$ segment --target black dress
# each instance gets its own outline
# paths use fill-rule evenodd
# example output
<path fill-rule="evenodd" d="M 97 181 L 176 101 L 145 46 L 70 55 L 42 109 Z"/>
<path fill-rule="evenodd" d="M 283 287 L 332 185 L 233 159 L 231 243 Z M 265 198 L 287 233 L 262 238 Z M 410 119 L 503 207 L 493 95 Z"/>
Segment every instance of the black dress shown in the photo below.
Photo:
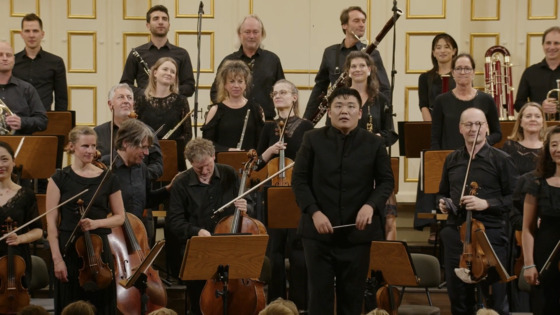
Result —
<path fill-rule="evenodd" d="M 0 206 L 0 224 L 4 225 L 7 218 L 10 217 L 13 221 L 14 225 L 14 229 L 37 217 L 38 215 L 38 211 L 36 199 L 34 192 L 27 188 L 22 188 L 17 191 L 15 195 L 2 206 Z M 26 288 L 30 282 L 32 265 L 31 264 L 31 256 L 28 243 L 13 247 L 15 255 L 19 255 L 25 260 L 26 268 L 26 276 L 23 280 L 23 284 Z M 24 234 L 31 230 L 38 228 L 42 229 L 41 221 L 37 220 L 18 232 L 18 235 Z M 0 244 L 0 256 L 7 255 L 8 246 L 4 240 Z"/>
<path fill-rule="evenodd" d="M 259 138 L 264 122 L 262 116 L 262 110 L 259 105 L 248 102 L 245 106 L 235 109 L 229 107 L 222 102 L 212 106 L 218 106 L 215 116 L 206 124 L 202 128 L 203 138 L 213 141 L 216 151 L 228 151 L 229 148 L 236 148 L 241 138 L 247 110 L 251 109 L 247 122 L 247 126 L 245 131 L 241 148 L 243 150 L 256 149 L 258 144 Z"/>
<path fill-rule="evenodd" d="M 55 291 L 54 296 L 56 313 L 59 314 L 66 305 L 77 300 L 87 300 L 97 308 L 97 314 L 116 314 L 116 288 L 114 279 L 106 289 L 95 291 L 86 291 L 80 286 L 78 278 L 82 262 L 76 251 L 74 243 L 68 247 L 67 255 L 64 259 L 68 274 L 68 282 L 64 283 L 55 278 Z M 81 177 L 72 170 L 70 165 L 58 171 L 52 176 L 52 180 L 60 190 L 60 202 L 67 200 L 85 189 L 90 189 L 80 197 L 84 202 L 84 206 L 88 205 L 105 174 L 92 178 Z M 109 207 L 109 195 L 120 190 L 117 178 L 111 175 L 101 188 L 87 216 L 93 220 L 106 218 L 111 211 Z M 59 234 L 59 245 L 62 253 L 65 245 L 80 218 L 76 202 L 71 201 L 59 209 L 60 221 L 58 228 Z M 93 229 L 89 233 L 99 235 L 103 241 L 103 251 L 101 255 L 103 262 L 107 263 L 112 270 L 114 270 L 113 259 L 107 238 L 107 234 L 111 233 L 111 229 L 107 228 Z"/>
<path fill-rule="evenodd" d="M 162 98 L 154 97 L 148 98 L 144 95 L 138 98 L 135 103 L 136 111 L 139 119 L 154 130 L 162 129 L 156 135 L 159 140 L 164 136 L 180 122 L 190 110 L 186 96 L 173 93 L 168 96 Z M 184 147 L 192 137 L 192 131 L 191 118 L 187 118 L 171 135 L 168 139 L 175 140 L 177 144 L 178 166 L 179 171 L 186 170 L 186 165 L 184 155 Z"/>
<path fill-rule="evenodd" d="M 534 248 L 533 255 L 537 270 L 541 270 L 548 257 L 560 239 L 560 187 L 554 187 L 549 185 L 545 179 L 541 178 L 535 178 L 524 182 L 524 187 L 521 189 L 524 193 L 533 195 L 537 200 L 537 217 L 541 219 L 534 237 Z M 560 272 L 558 268 L 559 257 L 556 257 L 545 277 L 539 279 L 541 284 L 532 288 L 532 300 L 533 312 L 535 315 L 542 314 L 555 314 L 560 308 Z"/>

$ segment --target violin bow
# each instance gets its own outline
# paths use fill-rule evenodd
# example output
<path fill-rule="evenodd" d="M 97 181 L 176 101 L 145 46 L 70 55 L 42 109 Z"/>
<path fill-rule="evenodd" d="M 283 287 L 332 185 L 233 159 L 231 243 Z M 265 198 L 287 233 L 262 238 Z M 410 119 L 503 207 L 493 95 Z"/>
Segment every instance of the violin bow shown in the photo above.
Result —
<path fill-rule="evenodd" d="M 25 135 L 24 137 L 22 137 L 19 143 L 14 155 L 14 160 L 17 157 L 22 147 L 23 143 L 25 139 Z"/>
<path fill-rule="evenodd" d="M 91 199 L 83 213 L 82 213 L 79 221 L 85 218 L 92 206 L 94 201 L 98 195 L 102 187 L 105 183 L 109 177 L 109 174 L 112 173 L 112 166 L 119 155 L 117 155 L 111 162 L 108 169 L 105 174 L 93 195 Z M 79 222 L 78 222 L 65 245 L 63 251 L 63 257 L 65 257 L 70 246 L 76 239 L 76 235 L 79 227 Z"/>
<path fill-rule="evenodd" d="M 80 196 L 89 190 L 90 189 L 86 189 L 73 196 L 56 206 L 50 209 L 44 213 L 31 220 L 24 224 L 20 226 L 16 229 L 11 232 L 11 233 L 15 233 L 22 229 L 23 228 L 36 221 L 51 212 L 66 204 L 71 201 Z M 0 241 L 4 240 L 9 234 L 9 233 L 5 235 L 1 237 L 0 236 Z"/>
<path fill-rule="evenodd" d="M 482 125 L 480 125 L 477 130 L 475 137 L 470 153 L 469 161 L 468 162 L 465 176 L 460 199 L 461 200 L 464 195 L 466 188 L 469 172 L 470 174 L 470 169 L 471 163 L 474 158 L 474 153 L 476 146 L 477 141 Z"/>
<path fill-rule="evenodd" d="M 242 198 L 255 190 L 272 179 L 288 169 L 292 167 L 293 167 L 295 162 L 293 162 L 288 165 L 275 173 L 254 186 L 250 189 L 239 195 L 233 199 L 229 202 L 225 204 L 221 207 L 213 212 L 212 217 L 213 218 L 218 214 L 222 212 L 236 201 Z"/>
<path fill-rule="evenodd" d="M 282 127 L 282 129 L 279 136 L 279 141 L 283 142 L 284 137 L 286 129 L 288 123 L 288 119 L 289 119 L 291 114 L 293 111 L 295 104 L 295 102 L 293 102 L 292 106 L 291 106 L 287 117 L 284 122 L 284 124 Z M 280 115 L 279 116 L 280 118 Z"/>

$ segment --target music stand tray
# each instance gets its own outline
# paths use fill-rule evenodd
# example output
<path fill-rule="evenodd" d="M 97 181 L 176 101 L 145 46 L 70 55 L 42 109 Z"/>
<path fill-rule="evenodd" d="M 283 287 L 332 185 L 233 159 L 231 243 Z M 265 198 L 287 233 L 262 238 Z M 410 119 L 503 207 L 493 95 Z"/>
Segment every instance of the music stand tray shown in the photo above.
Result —
<path fill-rule="evenodd" d="M 389 285 L 396 286 L 418 286 L 418 281 L 412 260 L 406 242 L 400 241 L 372 241 L 370 252 L 370 270 L 381 272 L 384 279 Z"/>

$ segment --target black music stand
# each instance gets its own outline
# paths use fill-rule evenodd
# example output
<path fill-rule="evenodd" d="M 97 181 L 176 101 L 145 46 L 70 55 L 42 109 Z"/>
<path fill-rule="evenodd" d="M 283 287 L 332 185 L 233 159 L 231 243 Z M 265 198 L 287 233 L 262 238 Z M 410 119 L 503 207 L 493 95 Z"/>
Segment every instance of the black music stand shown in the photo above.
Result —
<path fill-rule="evenodd" d="M 217 235 L 210 237 L 200 237 L 196 236 L 187 241 L 179 278 L 183 280 L 208 280 L 214 278 L 223 283 L 223 290 L 216 290 L 216 299 L 222 298 L 223 308 L 223 314 L 227 314 L 228 298 L 228 279 L 258 278 L 261 272 L 269 236 L 267 235 Z"/>
<path fill-rule="evenodd" d="M 266 188 L 265 195 L 267 214 L 267 228 L 283 229 L 296 228 L 298 227 L 301 215 L 301 212 L 296 202 L 294 193 L 291 187 L 271 186 Z"/>
<path fill-rule="evenodd" d="M 119 281 L 120 285 L 127 289 L 131 288 L 132 286 L 136 287 L 139 291 L 141 295 L 140 304 L 141 302 L 141 315 L 147 314 L 147 304 L 148 298 L 145 293 L 147 288 L 147 278 L 146 273 L 148 269 L 153 263 L 158 254 L 159 254 L 165 243 L 165 240 L 159 240 L 150 251 L 146 257 L 130 278 Z"/>

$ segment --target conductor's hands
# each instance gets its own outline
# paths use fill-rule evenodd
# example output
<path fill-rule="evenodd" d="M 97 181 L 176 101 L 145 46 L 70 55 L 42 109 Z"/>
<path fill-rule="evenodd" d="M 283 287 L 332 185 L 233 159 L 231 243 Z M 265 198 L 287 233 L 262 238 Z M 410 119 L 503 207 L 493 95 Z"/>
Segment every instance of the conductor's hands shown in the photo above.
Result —
<path fill-rule="evenodd" d="M 334 231 L 330 221 L 329 221 L 328 217 L 324 215 L 321 211 L 316 211 L 312 216 L 313 221 L 316 229 L 319 233 L 320 234 L 332 234 Z"/>
<path fill-rule="evenodd" d="M 366 225 L 371 224 L 374 211 L 374 210 L 370 205 L 366 204 L 361 207 L 361 208 L 358 213 L 356 219 L 356 228 L 359 230 L 363 230 L 368 226 Z"/>

